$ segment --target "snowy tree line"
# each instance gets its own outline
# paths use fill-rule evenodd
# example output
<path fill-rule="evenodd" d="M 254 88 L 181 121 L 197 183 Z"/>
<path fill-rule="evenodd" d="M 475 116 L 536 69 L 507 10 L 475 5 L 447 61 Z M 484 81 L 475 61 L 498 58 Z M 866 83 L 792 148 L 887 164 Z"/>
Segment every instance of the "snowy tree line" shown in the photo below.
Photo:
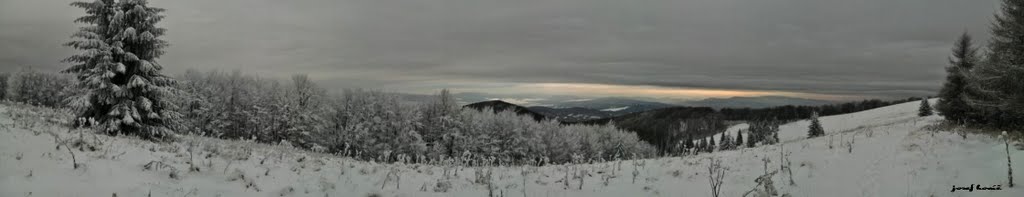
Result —
<path fill-rule="evenodd" d="M 24 69 L 10 73 L 0 73 L 0 99 L 2 99 L 39 106 L 56 107 L 67 107 L 66 99 L 80 91 L 80 90 L 72 87 L 73 82 L 70 77 L 56 73 L 46 72 L 42 72 L 30 69 Z"/>
<path fill-rule="evenodd" d="M 242 74 L 238 71 L 230 73 L 216 72 L 203 73 L 193 70 L 189 70 L 178 79 L 177 88 L 180 93 L 175 95 L 174 99 L 180 108 L 178 110 L 182 117 L 175 126 L 178 131 L 192 134 L 233 139 L 244 138 L 266 143 L 276 143 L 285 140 L 307 148 L 309 141 L 301 136 L 318 130 L 315 123 L 324 112 L 314 98 L 323 94 L 323 90 L 316 87 L 306 77 L 299 75 L 292 78 L 294 85 L 288 87 L 277 81 Z"/>
<path fill-rule="evenodd" d="M 703 153 L 708 153 L 721 150 L 733 150 L 748 147 L 775 144 L 779 142 L 778 133 L 778 128 L 782 121 L 770 120 L 758 120 L 748 121 L 749 128 L 737 131 L 735 137 L 729 132 L 719 131 L 721 132 L 717 139 L 713 136 L 695 138 L 691 133 L 687 133 L 686 139 L 679 141 L 671 146 L 666 154 L 677 156 L 693 155 Z M 685 120 L 680 122 L 681 133 L 686 133 L 687 130 L 695 128 L 688 126 L 694 122 Z M 697 126 L 703 121 L 697 121 Z"/>
<path fill-rule="evenodd" d="M 380 91 L 353 89 L 331 94 L 304 75 L 295 75 L 287 82 L 234 72 L 188 70 L 176 78 L 175 91 L 169 98 L 180 118 L 168 120 L 172 129 L 181 134 L 253 141 L 274 144 L 284 143 L 300 148 L 311 149 L 371 160 L 404 154 L 415 161 L 469 156 L 487 158 L 491 157 L 510 163 L 534 163 L 540 160 L 554 163 L 571 162 L 574 155 L 597 160 L 625 159 L 633 156 L 648 157 L 655 154 L 654 147 L 639 139 L 635 133 L 619 129 L 612 125 L 564 125 L 553 120 L 537 121 L 531 117 L 508 111 L 493 112 L 489 109 L 477 110 L 461 107 L 447 90 L 443 90 L 428 102 L 409 102 L 401 100 L 400 95 Z M 68 104 L 80 91 L 68 75 L 27 70 L 0 74 L 3 99 L 29 104 L 58 108 L 69 108 Z"/>
<path fill-rule="evenodd" d="M 633 153 L 648 157 L 654 151 L 651 146 L 639 140 L 635 134 L 618 129 L 613 126 L 563 125 L 554 121 L 537 121 L 528 116 L 521 116 L 509 111 L 493 113 L 488 110 L 474 110 L 457 105 L 447 90 L 443 90 L 430 101 L 422 103 L 401 101 L 398 95 L 379 91 L 349 89 L 337 94 L 330 94 L 303 75 L 295 75 L 289 84 L 236 72 L 228 73 L 216 71 L 203 73 L 191 69 L 179 78 L 178 88 L 183 92 L 177 98 L 182 116 L 178 130 L 200 135 L 223 138 L 252 140 L 265 143 L 287 143 L 298 147 L 321 150 L 364 159 L 393 158 L 401 153 L 416 160 L 460 157 L 467 154 L 479 157 L 492 157 L 509 162 L 527 162 L 546 159 L 551 162 L 569 162 L 575 153 L 589 158 L 602 159 L 624 158 Z"/>

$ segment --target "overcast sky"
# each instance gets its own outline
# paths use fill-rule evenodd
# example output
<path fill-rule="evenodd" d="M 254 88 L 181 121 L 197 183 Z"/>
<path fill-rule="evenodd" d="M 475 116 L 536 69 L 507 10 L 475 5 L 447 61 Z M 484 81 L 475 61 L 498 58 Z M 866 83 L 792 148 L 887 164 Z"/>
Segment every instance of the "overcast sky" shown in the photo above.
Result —
<path fill-rule="evenodd" d="M 837 99 L 876 98 L 934 95 L 945 76 L 943 71 L 953 40 L 965 29 L 982 42 L 988 38 L 987 27 L 998 5 L 996 0 L 567 0 L 150 0 L 152 6 L 168 9 L 162 26 L 170 30 L 164 38 L 172 44 L 160 61 L 168 73 L 177 74 L 189 68 L 230 70 L 237 69 L 263 76 L 280 78 L 305 72 L 329 89 L 357 87 L 426 94 L 446 87 L 461 91 L 500 93 L 561 94 L 689 98 L 774 95 Z M 75 51 L 61 46 L 79 25 L 70 22 L 84 11 L 68 6 L 69 0 L 0 0 L 0 71 L 10 72 L 23 67 L 52 71 L 68 66 L 58 62 Z"/>

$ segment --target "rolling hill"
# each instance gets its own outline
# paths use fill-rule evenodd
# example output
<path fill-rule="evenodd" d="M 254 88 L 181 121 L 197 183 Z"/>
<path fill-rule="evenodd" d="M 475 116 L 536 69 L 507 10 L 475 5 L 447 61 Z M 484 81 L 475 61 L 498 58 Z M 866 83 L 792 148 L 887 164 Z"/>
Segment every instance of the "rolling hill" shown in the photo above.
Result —
<path fill-rule="evenodd" d="M 525 107 L 499 100 L 493 100 L 491 101 L 486 101 L 469 104 L 464 106 L 466 108 L 470 108 L 480 110 L 490 109 L 495 112 L 506 111 L 510 110 L 520 115 L 531 116 L 534 120 L 541 121 L 549 118 L 542 114 Z"/>

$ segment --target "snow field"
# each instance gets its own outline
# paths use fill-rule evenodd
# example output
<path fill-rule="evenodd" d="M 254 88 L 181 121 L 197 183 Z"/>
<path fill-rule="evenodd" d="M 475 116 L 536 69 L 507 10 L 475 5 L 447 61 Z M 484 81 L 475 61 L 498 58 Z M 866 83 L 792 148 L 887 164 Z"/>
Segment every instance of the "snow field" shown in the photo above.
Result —
<path fill-rule="evenodd" d="M 691 156 L 637 160 L 597 161 L 593 164 L 533 166 L 462 167 L 451 165 L 389 164 L 360 161 L 281 146 L 188 136 L 175 143 L 155 143 L 133 138 L 83 134 L 82 140 L 97 150 L 73 149 L 79 167 L 74 169 L 68 150 L 63 146 L 56 150 L 56 139 L 72 141 L 80 134 L 54 124 L 54 112 L 40 108 L 6 105 L 0 106 L 0 170 L 0 196 L 132 196 L 494 196 L 710 196 L 707 163 L 710 158 L 722 159 L 726 172 L 721 196 L 740 196 L 757 186 L 753 180 L 767 171 L 780 171 L 770 178 L 779 195 L 802 196 L 1024 196 L 1024 190 L 1006 186 L 1006 157 L 1001 140 L 990 136 L 969 134 L 966 139 L 950 131 L 931 131 L 923 128 L 941 122 L 940 116 L 916 117 L 917 101 L 850 114 L 821 117 L 827 135 L 806 140 L 807 121 L 800 121 L 780 126 L 781 144 Z M 965 186 L 1003 184 L 1001 191 L 950 192 L 952 185 Z M 1015 169 L 1024 169 L 1024 152 L 1011 148 Z M 779 170 L 783 160 L 788 158 L 789 170 Z M 736 132 L 742 124 L 728 130 Z"/>

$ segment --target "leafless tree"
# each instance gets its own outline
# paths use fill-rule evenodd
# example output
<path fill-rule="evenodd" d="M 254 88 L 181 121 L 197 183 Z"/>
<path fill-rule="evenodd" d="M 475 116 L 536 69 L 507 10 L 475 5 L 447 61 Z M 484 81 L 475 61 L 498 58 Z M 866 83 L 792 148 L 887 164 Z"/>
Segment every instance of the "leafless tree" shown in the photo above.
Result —
<path fill-rule="evenodd" d="M 720 159 L 714 158 L 709 158 L 708 172 L 709 182 L 711 188 L 712 196 L 715 197 L 719 197 L 723 184 L 723 179 L 727 170 L 722 166 Z"/>

